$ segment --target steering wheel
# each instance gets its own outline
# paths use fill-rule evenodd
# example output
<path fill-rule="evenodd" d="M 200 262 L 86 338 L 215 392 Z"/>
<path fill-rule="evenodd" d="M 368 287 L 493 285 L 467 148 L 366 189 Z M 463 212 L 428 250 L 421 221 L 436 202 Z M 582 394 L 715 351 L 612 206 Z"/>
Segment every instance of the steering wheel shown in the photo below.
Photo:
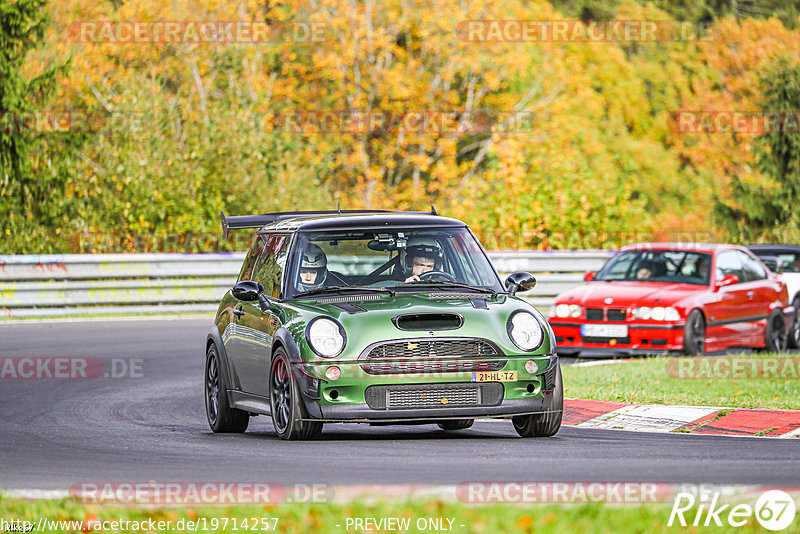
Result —
<path fill-rule="evenodd" d="M 453 282 L 457 282 L 454 276 L 446 272 L 442 271 L 435 271 L 428 271 L 420 275 L 419 276 L 420 280 L 426 281 L 431 280 L 442 280 Z"/>

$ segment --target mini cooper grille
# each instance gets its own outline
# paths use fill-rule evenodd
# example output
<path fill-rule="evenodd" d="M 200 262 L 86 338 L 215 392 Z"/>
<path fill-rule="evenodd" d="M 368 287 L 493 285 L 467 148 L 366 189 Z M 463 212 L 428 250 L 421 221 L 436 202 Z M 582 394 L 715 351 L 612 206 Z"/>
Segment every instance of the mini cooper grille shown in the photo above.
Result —
<path fill-rule="evenodd" d="M 365 358 L 370 359 L 395 358 L 466 358 L 496 356 L 501 354 L 494 346 L 486 341 L 478 339 L 456 339 L 422 340 L 415 339 L 398 342 L 391 342 L 378 345 L 371 349 Z"/>
<path fill-rule="evenodd" d="M 424 373 L 429 374 L 463 372 L 476 372 L 499 371 L 505 366 L 507 360 L 481 361 L 442 361 L 419 360 L 415 361 L 386 362 L 362 364 L 361 368 L 367 373 L 373 375 L 404 374 L 419 374 Z"/>
<path fill-rule="evenodd" d="M 501 404 L 504 393 L 504 386 L 500 383 L 471 384 L 465 383 L 454 383 L 452 384 L 429 384 L 370 386 L 365 391 L 365 395 L 368 406 L 373 409 L 388 409 L 445 408 L 471 406 L 489 406 Z"/>

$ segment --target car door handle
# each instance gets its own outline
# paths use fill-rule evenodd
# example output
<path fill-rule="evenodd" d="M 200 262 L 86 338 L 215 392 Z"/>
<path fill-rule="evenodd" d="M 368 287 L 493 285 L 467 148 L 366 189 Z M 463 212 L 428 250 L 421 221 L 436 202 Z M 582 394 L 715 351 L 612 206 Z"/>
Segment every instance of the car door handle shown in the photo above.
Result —
<path fill-rule="evenodd" d="M 754 291 L 748 291 L 747 294 L 748 298 L 753 298 L 754 294 Z"/>
<path fill-rule="evenodd" d="M 246 312 L 243 312 L 245 311 L 239 309 L 235 309 L 234 311 L 233 309 L 233 314 L 237 316 L 244 316 Z"/>

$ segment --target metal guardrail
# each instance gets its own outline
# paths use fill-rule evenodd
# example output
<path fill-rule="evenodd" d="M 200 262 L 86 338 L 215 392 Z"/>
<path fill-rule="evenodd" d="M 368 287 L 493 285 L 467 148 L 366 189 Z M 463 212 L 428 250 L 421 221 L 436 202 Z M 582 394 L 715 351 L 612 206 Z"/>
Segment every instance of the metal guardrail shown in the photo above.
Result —
<path fill-rule="evenodd" d="M 83 314 L 206 312 L 216 310 L 220 298 L 234 283 L 245 253 L 216 253 L 212 254 L 132 254 L 0 256 L 0 317 L 61 316 Z M 523 296 L 539 309 L 548 308 L 557 294 L 582 284 L 584 271 L 598 270 L 613 253 L 609 251 L 538 251 L 534 252 L 489 252 L 490 259 L 503 277 L 514 271 L 530 271 L 537 277 L 537 287 Z"/>

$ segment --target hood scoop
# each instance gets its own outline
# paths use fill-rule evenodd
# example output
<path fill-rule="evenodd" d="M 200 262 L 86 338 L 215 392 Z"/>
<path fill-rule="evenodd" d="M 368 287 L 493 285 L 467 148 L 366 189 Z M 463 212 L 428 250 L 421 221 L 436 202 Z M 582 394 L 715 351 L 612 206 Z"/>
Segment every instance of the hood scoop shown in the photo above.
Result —
<path fill-rule="evenodd" d="M 392 321 L 398 329 L 408 331 L 422 331 L 445 330 L 451 330 L 460 328 L 463 323 L 463 318 L 461 315 L 452 313 L 421 313 L 419 314 L 411 314 L 399 315 L 392 318 Z"/>

